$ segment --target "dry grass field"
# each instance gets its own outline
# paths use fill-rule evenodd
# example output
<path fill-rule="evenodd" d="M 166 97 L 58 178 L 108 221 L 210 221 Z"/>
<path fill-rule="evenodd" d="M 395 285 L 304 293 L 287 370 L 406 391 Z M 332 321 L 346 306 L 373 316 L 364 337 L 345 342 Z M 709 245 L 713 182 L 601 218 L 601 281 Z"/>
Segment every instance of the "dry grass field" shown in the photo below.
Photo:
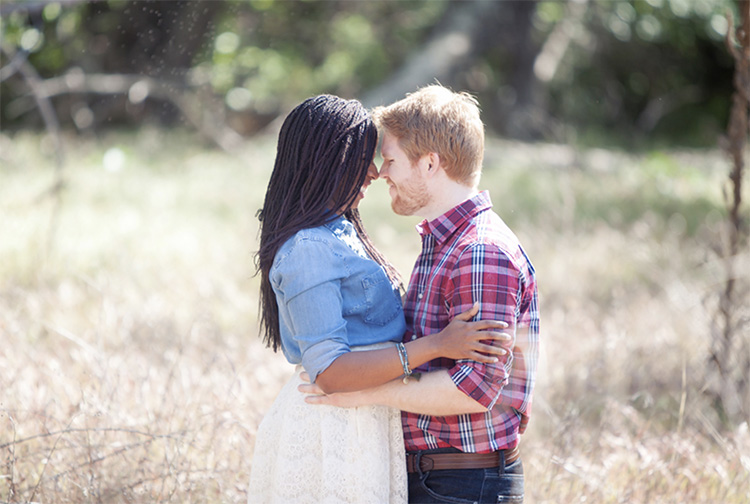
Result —
<path fill-rule="evenodd" d="M 257 336 L 257 284 L 253 265 L 259 208 L 273 161 L 275 138 L 254 139 L 233 155 L 205 148 L 188 135 L 147 128 L 93 138 L 66 138 L 65 184 L 58 206 L 48 191 L 55 178 L 49 141 L 31 134 L 0 136 L 0 503 L 244 503 L 256 427 L 292 367 L 261 344 Z M 750 503 L 750 434 L 747 422 L 725 429 L 702 395 L 713 305 L 722 274 L 711 249 L 721 218 L 721 184 L 729 165 L 718 152 L 665 151 L 637 154 L 553 145 L 528 145 L 495 140 L 489 142 L 482 187 L 491 191 L 497 212 L 516 230 L 537 268 L 542 313 L 543 355 L 531 426 L 522 443 L 528 503 Z M 374 239 L 406 276 L 420 247 L 413 220 L 392 216 L 384 183 L 375 183 L 363 205 L 364 219 Z"/>

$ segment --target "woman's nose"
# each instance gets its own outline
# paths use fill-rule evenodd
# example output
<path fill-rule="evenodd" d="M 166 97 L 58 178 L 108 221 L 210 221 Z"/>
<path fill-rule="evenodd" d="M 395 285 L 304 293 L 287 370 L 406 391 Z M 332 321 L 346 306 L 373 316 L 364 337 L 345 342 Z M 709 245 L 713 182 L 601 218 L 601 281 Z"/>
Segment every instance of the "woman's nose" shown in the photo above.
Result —
<path fill-rule="evenodd" d="M 369 166 L 368 174 L 372 179 L 376 179 L 379 177 L 379 173 L 377 167 L 375 163 L 371 163 L 370 168 Z"/>

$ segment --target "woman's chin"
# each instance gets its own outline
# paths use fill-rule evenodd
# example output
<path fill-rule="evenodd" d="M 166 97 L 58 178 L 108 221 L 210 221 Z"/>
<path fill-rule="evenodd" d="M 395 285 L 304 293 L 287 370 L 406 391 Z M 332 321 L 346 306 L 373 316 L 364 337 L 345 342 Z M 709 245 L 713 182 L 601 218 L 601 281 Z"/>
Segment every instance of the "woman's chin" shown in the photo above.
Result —
<path fill-rule="evenodd" d="M 364 198 L 365 194 L 364 192 L 360 191 L 357 196 L 354 202 L 350 208 L 357 209 L 359 205 L 363 198 Z"/>

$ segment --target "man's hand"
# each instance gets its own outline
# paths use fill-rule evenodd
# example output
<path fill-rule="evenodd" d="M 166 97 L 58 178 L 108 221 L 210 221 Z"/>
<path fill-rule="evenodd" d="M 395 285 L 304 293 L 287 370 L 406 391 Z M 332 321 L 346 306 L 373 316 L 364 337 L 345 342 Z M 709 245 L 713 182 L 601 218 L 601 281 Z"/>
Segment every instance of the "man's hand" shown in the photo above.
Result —
<path fill-rule="evenodd" d="M 363 392 L 347 392 L 327 394 L 317 385 L 309 382 L 309 376 L 306 372 L 302 372 L 300 376 L 303 381 L 308 382 L 298 386 L 298 390 L 304 394 L 308 394 L 304 401 L 310 404 L 336 406 L 336 407 L 349 408 L 363 406 L 371 404 L 367 400 L 367 394 Z"/>

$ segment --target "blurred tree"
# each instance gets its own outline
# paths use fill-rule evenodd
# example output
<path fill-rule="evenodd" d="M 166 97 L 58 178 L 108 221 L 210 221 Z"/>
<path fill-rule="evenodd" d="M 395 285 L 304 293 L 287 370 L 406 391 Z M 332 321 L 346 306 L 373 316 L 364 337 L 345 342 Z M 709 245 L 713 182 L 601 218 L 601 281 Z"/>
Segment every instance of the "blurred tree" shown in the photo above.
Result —
<path fill-rule="evenodd" d="M 518 138 L 599 143 L 616 141 L 633 145 L 656 139 L 698 146 L 713 145 L 728 116 L 732 64 L 721 44 L 727 29 L 724 12 L 734 4 L 729 0 L 573 0 L 569 2 L 468 0 L 346 1 L 277 0 L 173 1 L 134 0 L 4 0 L 0 7 L 3 52 L 0 103 L 3 128 L 41 125 L 26 83 L 15 69 L 26 57 L 41 77 L 40 89 L 54 102 L 63 123 L 85 129 L 154 118 L 169 126 L 182 117 L 221 144 L 229 135 L 226 125 L 243 134 L 253 134 L 307 95 L 325 92 L 362 98 L 368 105 L 390 101 L 434 80 L 478 95 L 488 126 L 497 133 Z"/>
<path fill-rule="evenodd" d="M 723 46 L 723 38 L 727 30 L 725 13 L 736 6 L 728 0 L 638 0 L 631 2 L 590 2 L 561 66 L 547 87 L 550 114 L 575 128 L 579 140 L 600 143 L 604 134 L 636 142 L 656 138 L 666 138 L 684 145 L 713 146 L 726 123 L 731 93 L 732 63 Z M 546 4 L 540 14 L 554 24 L 561 15 L 553 4 Z"/>
<path fill-rule="evenodd" d="M 490 0 L 450 1 L 426 41 L 410 53 L 399 69 L 378 86 L 366 92 L 362 100 L 369 106 L 386 104 L 402 98 L 404 94 L 417 88 L 437 81 L 449 86 L 489 95 L 488 120 L 497 130 L 514 137 L 527 138 L 538 136 L 539 131 L 527 124 L 528 110 L 538 105 L 537 81 L 533 72 L 534 61 L 541 47 L 533 37 L 533 18 L 537 8 L 537 0 L 502 2 Z M 494 97 L 488 91 L 490 80 L 488 73 L 506 73 L 514 94 L 513 105 L 505 108 L 507 89 L 501 88 Z M 502 66 L 494 69 L 488 67 L 486 60 L 499 50 L 505 54 Z"/>
<path fill-rule="evenodd" d="M 42 90 L 56 95 L 59 108 L 71 112 L 60 116 L 70 118 L 81 129 L 100 125 L 104 121 L 114 124 L 139 120 L 146 115 L 159 115 L 169 123 L 176 115 L 168 99 L 155 104 L 125 99 L 136 79 L 110 79 L 105 82 L 88 76 L 109 75 L 125 75 L 163 79 L 176 87 L 181 87 L 200 49 L 210 42 L 213 31 L 213 19 L 222 8 L 221 2 L 151 1 L 133 2 L 116 1 L 20 2 L 2 6 L 4 25 L 3 53 L 14 53 L 16 57 L 28 58 L 43 78 L 52 78 L 66 73 L 67 78 L 55 82 L 58 88 Z M 10 107 L 4 119 L 14 119 L 27 110 L 22 102 Z M 106 97 L 92 98 L 94 92 Z"/>
<path fill-rule="evenodd" d="M 529 45 L 527 36 L 536 2 L 495 2 L 490 0 L 450 1 L 427 38 L 419 47 L 413 49 L 404 62 L 389 78 L 365 94 L 364 102 L 372 106 L 390 103 L 403 97 L 404 93 L 435 81 L 450 84 L 456 83 L 466 78 L 465 74 L 477 60 L 489 50 L 501 43 L 508 44 L 522 51 Z M 519 31 L 521 36 L 513 36 Z"/>
<path fill-rule="evenodd" d="M 750 111 L 750 0 L 740 0 L 738 4 L 740 17 L 737 28 L 730 21 L 730 30 L 727 36 L 727 47 L 735 63 L 734 90 L 725 146 L 733 162 L 724 192 L 727 215 L 721 235 L 712 245 L 724 268 L 724 280 L 719 293 L 712 323 L 712 339 L 706 377 L 705 393 L 711 397 L 715 409 L 725 426 L 733 426 L 747 420 L 750 409 L 750 336 L 747 331 L 750 326 L 750 312 L 747 307 L 750 290 L 747 273 L 740 274 L 741 257 L 748 244 L 750 233 L 742 203 L 746 148 L 749 132 L 748 115 Z"/>

